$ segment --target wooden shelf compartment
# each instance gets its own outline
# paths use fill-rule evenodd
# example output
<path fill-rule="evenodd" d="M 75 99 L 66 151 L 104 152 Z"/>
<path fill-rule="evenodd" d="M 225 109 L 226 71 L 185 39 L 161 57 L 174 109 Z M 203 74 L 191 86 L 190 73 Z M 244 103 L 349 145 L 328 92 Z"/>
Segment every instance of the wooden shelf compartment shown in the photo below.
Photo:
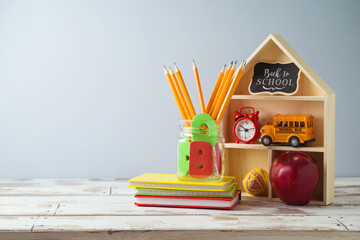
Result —
<path fill-rule="evenodd" d="M 225 149 L 226 153 L 225 166 L 225 175 L 230 176 L 234 176 L 238 184 L 238 188 L 240 189 L 242 193 L 246 193 L 242 185 L 242 181 L 248 172 L 254 168 L 262 168 L 268 172 L 269 172 L 269 160 L 268 162 L 269 154 L 269 150 L 265 149 L 264 150 L 252 149 Z M 270 195 L 264 197 L 269 201 L 270 199 Z M 258 198 L 264 199 L 265 198 L 262 196 Z"/>
<path fill-rule="evenodd" d="M 324 167 L 323 169 L 324 163 L 324 153 L 320 152 L 305 152 L 308 154 L 313 157 L 316 161 L 319 168 L 319 182 L 310 202 L 310 204 L 319 204 L 324 205 L 326 204 L 324 199 L 326 187 L 324 185 L 326 182 L 324 178 Z M 287 152 L 288 151 L 282 151 L 274 150 L 270 152 L 271 158 L 270 167 L 271 165 L 272 161 L 277 157 Z M 276 195 L 276 194 L 272 189 L 270 185 L 269 190 L 269 194 L 272 201 L 280 201 L 280 200 Z"/>
<path fill-rule="evenodd" d="M 264 125 L 273 124 L 273 118 L 275 114 L 312 114 L 314 117 L 314 129 L 315 141 L 308 143 L 303 147 L 300 147 L 304 150 L 308 147 L 314 147 L 316 151 L 323 151 L 324 143 L 324 101 L 287 101 L 255 99 L 240 99 L 238 100 L 232 100 L 225 114 L 223 122 L 224 122 L 224 135 L 226 143 L 235 143 L 235 138 L 233 135 L 233 128 L 235 111 L 239 111 L 242 107 L 250 106 L 255 108 L 255 111 L 259 111 L 259 123 L 261 128 Z M 280 146 L 275 144 L 270 147 L 271 148 L 282 150 L 289 149 L 285 146 Z M 264 149 L 256 143 L 255 146 L 249 146 L 250 149 Z M 233 145 L 226 145 L 227 147 L 231 147 Z M 242 149 L 242 146 L 238 147 Z"/>
<path fill-rule="evenodd" d="M 295 148 L 290 146 L 284 145 L 278 145 L 264 146 L 263 144 L 259 143 L 252 144 L 238 143 L 225 143 L 225 148 L 232 149 L 250 149 L 269 150 L 274 150 L 293 151 L 313 152 L 324 152 L 325 148 L 322 146 L 313 146 L 307 145 L 300 147 Z"/>
<path fill-rule="evenodd" d="M 234 176 L 238 184 L 238 188 L 242 191 L 242 195 L 246 198 L 254 198 L 258 200 L 277 201 L 281 201 L 276 195 L 271 186 L 270 179 L 269 182 L 269 190 L 267 195 L 263 196 L 253 196 L 245 192 L 245 191 L 242 185 L 242 181 L 248 172 L 255 168 L 261 168 L 265 170 L 269 173 L 271 166 L 273 160 L 282 154 L 288 152 L 283 150 L 261 149 L 226 149 L 226 157 L 225 174 L 227 175 Z M 324 161 L 324 152 L 306 152 L 310 155 L 316 160 L 319 167 L 319 183 L 316 189 L 310 202 L 310 204 L 322 205 L 326 205 L 324 198 L 325 192 L 326 187 L 324 186 L 325 182 L 323 165 Z"/>
<path fill-rule="evenodd" d="M 299 101 L 324 101 L 326 97 L 322 96 L 281 96 L 261 95 L 233 95 L 232 98 L 234 100 L 240 100 L 244 99 L 249 100 L 280 100 Z"/>

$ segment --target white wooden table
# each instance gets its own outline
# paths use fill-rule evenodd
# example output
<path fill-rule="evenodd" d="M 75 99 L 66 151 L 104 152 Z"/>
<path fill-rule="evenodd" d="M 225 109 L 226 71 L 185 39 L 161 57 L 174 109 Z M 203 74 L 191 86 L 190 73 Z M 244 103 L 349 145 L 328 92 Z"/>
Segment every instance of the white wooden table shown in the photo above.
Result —
<path fill-rule="evenodd" d="M 126 239 L 130 238 L 153 239 L 194 239 L 198 238 L 217 239 L 303 239 L 307 237 L 315 237 L 319 239 L 360 239 L 360 178 L 336 178 L 335 202 L 328 206 L 290 206 L 277 202 L 266 202 L 245 198 L 232 210 L 220 210 L 169 208 L 139 207 L 134 205 L 133 189 L 128 188 L 126 180 L 106 179 L 0 179 L 0 239 L 72 239 Z"/>

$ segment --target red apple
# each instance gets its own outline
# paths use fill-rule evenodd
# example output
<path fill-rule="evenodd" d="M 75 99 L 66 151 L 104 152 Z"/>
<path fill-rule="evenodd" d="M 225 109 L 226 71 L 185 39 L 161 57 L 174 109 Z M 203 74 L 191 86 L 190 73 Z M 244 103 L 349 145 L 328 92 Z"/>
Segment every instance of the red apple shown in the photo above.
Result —
<path fill-rule="evenodd" d="M 270 181 L 273 189 L 278 197 L 285 203 L 291 205 L 306 205 L 310 200 L 318 184 L 319 178 L 319 170 L 315 159 L 311 156 L 302 152 L 289 152 L 284 154 L 283 154 L 273 160 L 270 170 Z"/>

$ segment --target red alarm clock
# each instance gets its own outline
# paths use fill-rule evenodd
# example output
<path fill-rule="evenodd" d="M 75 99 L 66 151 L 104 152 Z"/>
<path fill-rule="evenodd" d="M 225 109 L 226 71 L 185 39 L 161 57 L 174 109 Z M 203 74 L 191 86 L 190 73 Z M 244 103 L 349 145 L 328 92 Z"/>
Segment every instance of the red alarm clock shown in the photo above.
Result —
<path fill-rule="evenodd" d="M 245 143 L 249 143 L 253 144 L 260 134 L 260 127 L 258 122 L 259 118 L 258 115 L 259 115 L 259 111 L 254 112 L 256 110 L 252 107 L 241 107 L 240 112 L 236 111 L 235 114 L 235 123 L 233 129 L 233 133 L 236 139 L 236 143 L 242 142 Z M 252 113 L 248 114 L 244 114 L 242 113 L 244 109 L 252 109 Z"/>

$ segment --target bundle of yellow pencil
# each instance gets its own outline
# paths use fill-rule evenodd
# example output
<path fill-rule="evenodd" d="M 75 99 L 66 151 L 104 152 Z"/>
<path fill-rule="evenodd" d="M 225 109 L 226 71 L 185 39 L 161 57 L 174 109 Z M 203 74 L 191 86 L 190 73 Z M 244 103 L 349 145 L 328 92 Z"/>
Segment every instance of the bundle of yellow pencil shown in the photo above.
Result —
<path fill-rule="evenodd" d="M 224 114 L 236 89 L 244 73 L 245 62 L 243 61 L 242 63 L 236 72 L 233 78 L 227 91 L 226 90 L 226 95 L 224 99 L 221 104 L 221 106 L 219 112 L 217 113 L 216 120 L 222 120 Z"/>
<path fill-rule="evenodd" d="M 167 70 L 165 66 L 164 65 L 164 69 L 165 75 L 168 81 L 169 85 L 171 89 L 176 102 L 180 111 L 180 113 L 182 117 L 184 120 L 188 119 L 188 117 L 186 113 L 185 112 L 183 104 L 180 100 L 178 89 L 176 89 L 174 81 L 174 77 L 173 79 Z"/>
<path fill-rule="evenodd" d="M 195 110 L 183 79 L 180 71 L 176 65 L 174 62 L 176 74 L 176 76 L 170 67 L 169 66 L 170 72 L 170 74 L 167 70 L 165 66 L 164 65 L 164 69 L 165 75 L 168 80 L 168 82 L 174 96 L 176 102 L 180 111 L 181 117 L 182 115 L 183 120 L 190 120 L 194 118 L 196 114 Z"/>
<path fill-rule="evenodd" d="M 231 62 L 225 72 L 226 64 L 222 69 L 219 74 L 207 105 L 205 108 L 198 70 L 194 60 L 193 62 L 193 69 L 198 95 L 200 106 L 202 112 L 211 115 L 214 120 L 222 120 L 224 114 L 244 72 L 244 61 L 235 73 L 236 63 Z M 181 115 L 184 120 L 191 120 L 197 115 L 180 71 L 176 64 L 174 63 L 176 75 L 169 66 L 169 72 L 164 65 L 165 74 L 179 109 Z"/>
<path fill-rule="evenodd" d="M 227 70 L 223 79 L 221 83 L 221 85 L 218 91 L 213 104 L 209 113 L 213 118 L 214 119 L 216 119 L 219 112 L 222 104 L 229 89 L 229 87 L 232 81 L 233 76 L 235 71 L 236 63 L 234 64 L 230 64 L 229 68 Z"/>
<path fill-rule="evenodd" d="M 225 64 L 218 76 L 217 80 L 210 97 L 207 105 L 206 108 L 205 112 L 208 113 L 210 112 L 210 109 L 213 103 L 217 93 L 217 91 L 220 87 L 220 85 L 224 76 L 226 65 L 227 64 Z"/>

